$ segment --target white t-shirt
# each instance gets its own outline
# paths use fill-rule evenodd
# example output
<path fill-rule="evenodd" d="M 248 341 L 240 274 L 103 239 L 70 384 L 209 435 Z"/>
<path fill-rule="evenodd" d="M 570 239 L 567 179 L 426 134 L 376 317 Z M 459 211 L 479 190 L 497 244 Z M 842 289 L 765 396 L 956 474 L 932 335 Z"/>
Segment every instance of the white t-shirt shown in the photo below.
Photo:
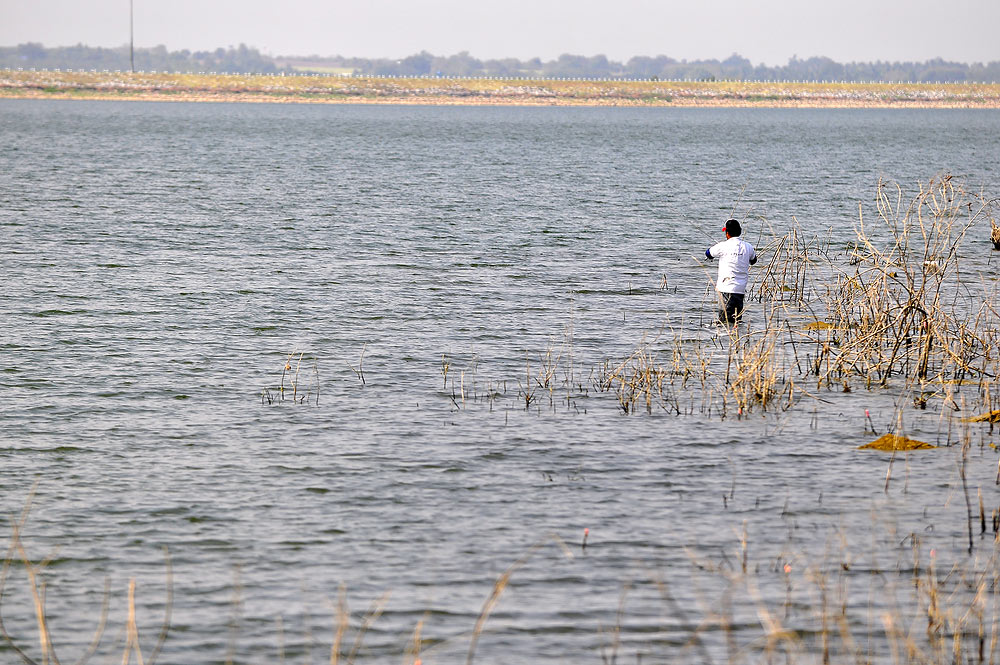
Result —
<path fill-rule="evenodd" d="M 711 247 L 707 253 L 713 258 L 719 258 L 719 273 L 716 287 L 718 292 L 744 294 L 746 289 L 749 265 L 757 259 L 753 246 L 738 237 L 732 237 Z"/>

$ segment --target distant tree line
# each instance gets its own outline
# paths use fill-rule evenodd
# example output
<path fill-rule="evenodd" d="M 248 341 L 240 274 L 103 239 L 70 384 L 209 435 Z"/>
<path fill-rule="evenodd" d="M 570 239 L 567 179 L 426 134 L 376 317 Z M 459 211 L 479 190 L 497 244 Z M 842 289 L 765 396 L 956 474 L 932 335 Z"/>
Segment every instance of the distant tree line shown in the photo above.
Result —
<path fill-rule="evenodd" d="M 303 65 L 338 67 L 362 74 L 402 75 L 485 76 L 527 76 L 553 78 L 654 78 L 665 80 L 795 80 L 818 81 L 891 81 L 936 82 L 1000 81 L 1000 61 L 970 64 L 945 61 L 939 58 L 920 63 L 908 62 L 838 63 L 827 57 L 793 58 L 784 66 L 753 65 L 748 59 L 735 54 L 724 60 L 677 60 L 663 55 L 652 57 L 636 56 L 624 63 L 609 60 L 605 55 L 587 56 L 564 54 L 554 60 L 543 63 L 538 57 L 524 62 L 517 59 L 479 60 L 464 52 L 446 57 L 436 56 L 425 51 L 400 60 L 347 58 L 340 57 L 301 59 Z M 299 64 L 293 59 L 286 59 L 290 64 Z"/>
<path fill-rule="evenodd" d="M 436 56 L 426 51 L 400 59 L 379 59 L 335 57 L 271 57 L 242 44 L 238 47 L 208 51 L 169 51 L 163 46 L 136 49 L 134 55 L 136 70 L 195 72 L 202 71 L 260 73 L 299 72 L 338 72 L 364 75 L 579 78 L 632 78 L 674 80 L 914 81 L 929 82 L 1000 81 L 1000 61 L 968 64 L 935 59 L 924 62 L 869 62 L 839 63 L 827 57 L 792 58 L 783 66 L 756 65 L 735 53 L 724 60 L 678 60 L 662 55 L 653 57 L 636 56 L 624 63 L 609 60 L 605 55 L 587 56 L 564 54 L 553 60 L 543 62 L 539 57 L 524 61 L 514 58 L 480 60 L 464 52 L 449 56 Z M 128 45 L 115 48 L 88 47 L 83 45 L 47 48 L 37 43 L 27 43 L 12 47 L 0 47 L 0 68 L 59 68 L 127 70 L 130 66 Z"/>
<path fill-rule="evenodd" d="M 242 44 L 238 47 L 218 48 L 213 51 L 169 51 L 162 45 L 151 48 L 135 48 L 134 53 L 134 66 L 137 71 L 221 72 L 276 73 L 280 71 L 273 58 L 262 54 L 256 49 Z M 14 47 L 0 47 L 0 66 L 5 68 L 130 70 L 130 50 L 128 45 L 114 48 L 89 47 L 81 44 L 74 46 L 46 48 L 41 44 L 28 42 Z"/>

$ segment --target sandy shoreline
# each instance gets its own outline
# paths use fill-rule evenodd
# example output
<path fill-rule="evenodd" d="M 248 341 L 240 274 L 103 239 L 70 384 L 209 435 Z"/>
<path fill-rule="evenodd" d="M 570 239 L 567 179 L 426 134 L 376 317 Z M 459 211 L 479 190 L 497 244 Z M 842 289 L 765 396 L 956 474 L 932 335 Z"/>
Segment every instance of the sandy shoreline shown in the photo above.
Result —
<path fill-rule="evenodd" d="M 832 82 L 553 80 L 285 76 L 264 75 L 148 73 L 0 70 L 0 99 L 59 99 L 251 103 L 439 105 L 446 106 L 531 106 L 785 108 L 1000 108 L 1000 84 L 854 83 Z"/>
<path fill-rule="evenodd" d="M 902 108 L 925 109 L 1000 109 L 1000 101 L 976 102 L 952 100 L 931 101 L 927 100 L 895 100 L 887 101 L 830 99 L 743 99 L 706 97 L 665 100 L 639 100 L 620 98 L 532 98 L 499 95 L 450 97 L 429 95 L 341 96 L 313 96 L 279 95 L 260 93 L 223 93 L 196 91 L 142 92 L 94 92 L 88 91 L 54 92 L 35 90 L 0 88 L 0 99 L 43 99 L 164 102 L 304 104 L 483 106 L 659 107 L 692 108 L 806 108 L 879 109 Z"/>

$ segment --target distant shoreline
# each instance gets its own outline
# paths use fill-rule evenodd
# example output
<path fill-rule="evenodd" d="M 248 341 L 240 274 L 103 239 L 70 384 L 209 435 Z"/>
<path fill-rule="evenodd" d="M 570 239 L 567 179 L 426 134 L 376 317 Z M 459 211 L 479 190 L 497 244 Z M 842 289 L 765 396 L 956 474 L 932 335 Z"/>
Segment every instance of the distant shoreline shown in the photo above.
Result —
<path fill-rule="evenodd" d="M 142 73 L 50 71 L 32 72 L 0 70 L 0 99 L 55 99 L 262 103 L 441 105 L 454 106 L 587 106 L 616 107 L 901 108 L 1000 108 L 1000 84 L 801 83 L 797 82 L 566 80 L 416 78 Z"/>

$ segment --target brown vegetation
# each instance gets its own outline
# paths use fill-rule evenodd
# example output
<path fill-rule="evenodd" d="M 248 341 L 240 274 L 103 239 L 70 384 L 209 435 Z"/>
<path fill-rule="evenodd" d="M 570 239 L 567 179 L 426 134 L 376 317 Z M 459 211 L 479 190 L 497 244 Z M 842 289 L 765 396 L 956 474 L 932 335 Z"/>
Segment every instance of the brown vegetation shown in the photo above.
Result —
<path fill-rule="evenodd" d="M 871 449 L 885 451 L 903 451 L 935 448 L 936 446 L 920 441 L 896 434 L 888 433 L 865 445 L 859 446 L 859 449 Z"/>
<path fill-rule="evenodd" d="M 952 412 L 993 412 L 999 407 L 997 381 L 1000 371 L 1000 319 L 994 285 L 961 268 L 964 242 L 973 228 L 989 223 L 999 201 L 966 190 L 958 180 L 946 174 L 922 183 L 911 198 L 896 183 L 878 182 L 873 212 L 860 207 L 854 240 L 845 250 L 835 251 L 828 236 L 806 239 L 797 225 L 760 243 L 758 254 L 765 260 L 752 274 L 746 301 L 761 304 L 761 313 L 734 327 L 718 326 L 717 333 L 684 337 L 667 329 L 650 338 L 644 337 L 628 356 L 605 360 L 591 370 L 589 385 L 597 394 L 611 393 L 622 414 L 661 411 L 680 416 L 696 414 L 724 418 L 792 409 L 803 400 L 832 399 L 835 393 L 870 389 L 894 395 L 897 429 L 904 404 L 940 412 L 945 420 Z M 539 356 L 533 368 L 529 358 L 519 394 L 523 408 L 539 408 L 536 390 L 545 390 L 551 409 L 562 403 L 571 408 L 587 391 L 574 380 L 560 379 L 559 367 L 574 364 L 571 345 Z M 490 406 L 506 392 L 490 391 Z"/>

